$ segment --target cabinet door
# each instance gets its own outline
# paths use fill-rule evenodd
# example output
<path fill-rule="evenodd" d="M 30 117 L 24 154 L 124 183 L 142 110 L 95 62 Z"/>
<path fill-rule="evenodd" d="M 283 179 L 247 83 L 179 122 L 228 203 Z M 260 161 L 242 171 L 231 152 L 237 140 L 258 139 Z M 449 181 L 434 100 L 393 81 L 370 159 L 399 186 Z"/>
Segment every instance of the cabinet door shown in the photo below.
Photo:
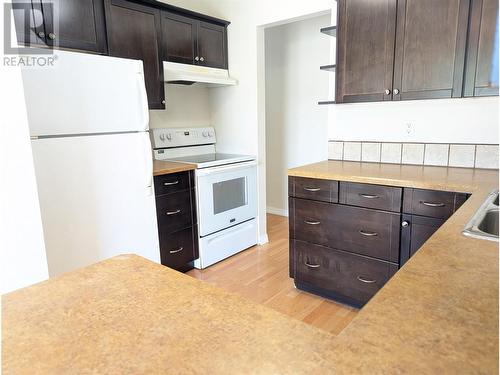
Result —
<path fill-rule="evenodd" d="M 106 19 L 107 29 L 109 55 L 117 57 L 139 59 L 143 61 L 144 67 L 146 90 L 150 109 L 164 109 L 164 86 L 162 74 L 162 68 L 160 64 L 160 52 L 161 22 L 160 11 L 155 8 L 123 0 L 105 0 Z"/>
<path fill-rule="evenodd" d="M 399 0 L 398 5 L 398 17 L 394 74 L 393 100 L 425 99 L 461 97 L 462 89 L 468 17 L 469 0 Z"/>
<path fill-rule="evenodd" d="M 42 46 L 46 46 L 46 37 L 44 20 L 40 1 L 31 2 L 23 0 L 12 0 L 12 8 L 14 20 L 18 43 L 27 47 L 33 45 Z"/>
<path fill-rule="evenodd" d="M 436 218 L 425 217 L 416 215 L 408 215 L 404 214 L 402 218 L 401 243 L 400 267 L 418 251 L 425 242 L 444 224 L 445 220 Z"/>
<path fill-rule="evenodd" d="M 336 102 L 342 103 L 392 100 L 392 88 L 394 53 L 396 14 L 396 0 L 340 0 L 338 5 L 337 38 Z"/>
<path fill-rule="evenodd" d="M 198 48 L 199 64 L 204 66 L 216 68 L 227 69 L 227 58 L 226 43 L 227 45 L 226 28 L 223 26 L 199 21 L 198 30 Z"/>
<path fill-rule="evenodd" d="M 197 27 L 198 21 L 190 18 L 164 11 L 162 11 L 161 14 L 162 36 L 163 44 L 163 60 L 173 62 L 179 63 L 194 64 L 197 50 Z"/>
<path fill-rule="evenodd" d="M 103 0 L 42 0 L 41 3 L 45 25 L 45 30 L 47 38 L 47 45 L 52 46 L 98 53 L 106 53 L 107 51 Z"/>
<path fill-rule="evenodd" d="M 499 4 L 497 0 L 472 0 L 470 21 L 468 43 L 464 95 L 468 97 L 473 96 L 482 96 L 499 95 L 499 63 L 498 59 L 499 47 Z"/>

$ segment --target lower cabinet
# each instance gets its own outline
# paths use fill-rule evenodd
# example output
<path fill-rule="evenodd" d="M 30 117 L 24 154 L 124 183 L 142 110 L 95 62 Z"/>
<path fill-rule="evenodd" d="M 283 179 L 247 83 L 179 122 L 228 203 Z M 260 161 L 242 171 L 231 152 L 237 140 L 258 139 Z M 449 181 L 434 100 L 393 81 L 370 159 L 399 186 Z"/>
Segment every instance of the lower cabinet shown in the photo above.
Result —
<path fill-rule="evenodd" d="M 355 306 L 363 306 L 399 269 L 397 264 L 338 250 L 312 244 L 300 241 L 292 240 L 291 245 L 296 257 L 295 268 L 295 282 L 297 287 L 301 289 L 310 290 Z"/>
<path fill-rule="evenodd" d="M 193 268 L 192 263 L 198 256 L 198 230 L 197 226 L 194 178 L 192 171 L 158 176 L 154 179 L 156 195 L 156 208 L 160 247 L 161 263 L 164 265 L 182 272 L 188 271 Z"/>
<path fill-rule="evenodd" d="M 321 180 L 297 177 L 289 177 L 289 198 L 290 274 L 297 288 L 358 307 L 362 306 L 371 299 L 398 270 L 469 197 L 464 193 L 436 191 L 388 186 Z"/>

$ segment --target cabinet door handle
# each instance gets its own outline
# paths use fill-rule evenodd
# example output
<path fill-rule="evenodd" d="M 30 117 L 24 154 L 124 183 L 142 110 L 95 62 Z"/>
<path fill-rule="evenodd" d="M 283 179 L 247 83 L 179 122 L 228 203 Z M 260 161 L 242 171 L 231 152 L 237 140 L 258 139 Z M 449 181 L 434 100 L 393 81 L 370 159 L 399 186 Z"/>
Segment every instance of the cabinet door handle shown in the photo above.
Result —
<path fill-rule="evenodd" d="M 366 279 L 361 276 L 357 276 L 357 279 L 362 282 L 365 283 L 369 284 L 374 283 L 377 281 L 375 280 Z"/>
<path fill-rule="evenodd" d="M 205 60 L 204 57 L 200 57 L 200 61 L 203 62 Z"/>
<path fill-rule="evenodd" d="M 304 220 L 304 223 L 310 225 L 318 225 L 322 223 L 319 221 Z"/>
<path fill-rule="evenodd" d="M 388 89 L 387 89 L 384 91 L 385 95 L 390 95 L 391 91 Z"/>
<path fill-rule="evenodd" d="M 376 232 L 367 232 L 363 230 L 359 230 L 359 232 L 361 235 L 369 237 L 378 236 L 378 233 Z"/>
<path fill-rule="evenodd" d="M 400 89 L 394 89 L 393 92 L 394 95 L 398 95 L 400 91 L 398 90 Z"/>
<path fill-rule="evenodd" d="M 179 214 L 181 211 L 182 210 L 178 209 L 174 211 L 170 211 L 166 212 L 166 215 L 170 216 L 173 215 Z"/>
<path fill-rule="evenodd" d="M 368 194 L 364 194 L 360 193 L 359 195 L 364 198 L 371 199 L 376 199 L 380 197 L 377 195 Z"/>
<path fill-rule="evenodd" d="M 438 202 L 433 202 L 421 201 L 420 203 L 426 206 L 433 207 L 444 207 L 445 205 L 444 203 Z"/>
<path fill-rule="evenodd" d="M 197 61 L 199 61 L 199 57 L 197 55 L 194 60 Z"/>
<path fill-rule="evenodd" d="M 166 182 L 162 185 L 166 186 L 170 186 L 178 184 L 179 182 L 177 179 L 176 181 L 170 182 Z"/>
<path fill-rule="evenodd" d="M 180 247 L 179 248 L 174 250 L 170 250 L 169 253 L 172 254 L 178 253 L 182 251 L 183 251 L 183 247 L 182 246 Z"/>
<path fill-rule="evenodd" d="M 41 31 L 39 32 L 38 33 L 38 37 L 42 39 L 45 38 L 45 33 Z"/>
<path fill-rule="evenodd" d="M 52 32 L 51 31 L 48 35 L 48 36 L 50 40 L 54 40 L 56 37 L 56 35 Z"/>
<path fill-rule="evenodd" d="M 306 191 L 313 192 L 317 192 L 321 190 L 320 188 L 316 188 L 304 187 L 303 189 Z"/>
<path fill-rule="evenodd" d="M 315 268 L 319 268 L 320 266 L 320 264 L 311 264 L 306 261 L 305 264 L 307 267 L 315 269 Z"/>

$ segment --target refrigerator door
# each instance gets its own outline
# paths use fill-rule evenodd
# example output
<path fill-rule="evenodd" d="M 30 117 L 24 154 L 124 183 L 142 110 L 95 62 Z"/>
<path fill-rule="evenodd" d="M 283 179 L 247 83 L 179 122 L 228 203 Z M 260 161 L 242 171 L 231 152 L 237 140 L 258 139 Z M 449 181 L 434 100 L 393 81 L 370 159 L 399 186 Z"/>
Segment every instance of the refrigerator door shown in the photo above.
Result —
<path fill-rule="evenodd" d="M 134 131 L 143 131 L 148 129 L 149 116 L 142 61 L 63 51 L 54 51 L 55 57 L 54 67 L 34 68 L 23 68 L 22 73 L 31 136 L 89 134 Z"/>
<path fill-rule="evenodd" d="M 49 138 L 33 140 L 32 144 L 46 247 L 49 272 L 51 277 L 124 253 L 134 253 L 156 262 L 160 263 L 155 203 L 153 189 L 151 147 L 147 132 L 76 137 Z"/>

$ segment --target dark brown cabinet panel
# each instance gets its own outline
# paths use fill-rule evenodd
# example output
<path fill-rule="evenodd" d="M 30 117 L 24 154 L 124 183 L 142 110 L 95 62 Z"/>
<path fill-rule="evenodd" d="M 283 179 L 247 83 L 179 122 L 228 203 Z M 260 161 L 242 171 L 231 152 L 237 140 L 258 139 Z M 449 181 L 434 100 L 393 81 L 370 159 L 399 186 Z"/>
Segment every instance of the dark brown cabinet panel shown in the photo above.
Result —
<path fill-rule="evenodd" d="M 460 97 L 462 93 L 462 87 L 469 5 L 469 0 L 399 0 L 398 5 L 393 92 L 393 100 L 443 98 Z"/>
<path fill-rule="evenodd" d="M 464 91 L 464 96 L 482 96 L 499 95 L 499 66 L 498 62 L 499 40 L 499 2 L 496 0 L 472 0 L 467 53 L 465 82 Z"/>
<path fill-rule="evenodd" d="M 227 44 L 226 27 L 205 22 L 198 22 L 198 48 L 199 64 L 207 67 L 227 69 L 227 49 L 226 42 Z"/>
<path fill-rule="evenodd" d="M 293 241 L 292 247 L 295 253 L 295 282 L 299 287 L 307 289 L 308 285 L 317 288 L 327 294 L 333 293 L 332 297 L 349 303 L 358 306 L 364 305 L 398 270 L 398 264 L 391 263 L 325 247 L 314 245 L 299 241 Z"/>
<path fill-rule="evenodd" d="M 399 259 L 400 214 L 334 204 L 318 202 L 301 199 L 295 199 L 294 206 L 294 239 L 318 244 L 341 250 L 345 250 L 397 263 Z"/>
<path fill-rule="evenodd" d="M 161 259 L 162 264 L 169 267 L 183 272 L 193 268 L 191 262 L 198 258 L 198 232 L 197 225 L 194 177 L 194 172 L 190 171 L 164 175 L 154 177 L 158 231 L 159 236 Z"/>
<path fill-rule="evenodd" d="M 296 177 L 289 177 L 289 196 L 294 197 L 314 200 L 334 203 L 338 203 L 338 183 L 337 181 Z"/>
<path fill-rule="evenodd" d="M 402 219 L 401 246 L 400 267 L 418 251 L 423 244 L 444 224 L 445 220 L 435 218 L 404 214 Z"/>
<path fill-rule="evenodd" d="M 406 188 L 404 189 L 403 208 L 403 212 L 413 214 L 438 218 L 446 219 L 452 215 L 467 199 L 467 194 L 463 193 L 446 192 L 440 191 L 426 190 Z"/>
<path fill-rule="evenodd" d="M 106 31 L 103 0 L 32 0 L 31 28 L 29 33 L 25 33 L 20 23 L 17 28 L 20 33 L 17 37 L 22 44 L 34 44 L 66 49 L 71 49 L 103 54 L 107 53 Z M 19 17 L 22 13 L 14 12 Z M 17 4 L 23 3 L 18 0 Z"/>
<path fill-rule="evenodd" d="M 103 0 L 41 0 L 43 10 L 47 44 L 53 46 L 99 53 L 103 54 L 107 52 L 106 39 L 106 32 Z"/>
<path fill-rule="evenodd" d="M 336 103 L 392 100 L 392 91 L 396 14 L 396 0 L 338 0 L 337 43 Z"/>
<path fill-rule="evenodd" d="M 365 184 L 346 182 L 340 182 L 339 202 L 344 204 L 363 207 L 383 210 L 397 212 L 401 212 L 402 196 L 402 188 L 377 185 Z"/>
<path fill-rule="evenodd" d="M 161 27 L 160 9 L 123 0 L 105 0 L 106 20 L 109 52 L 111 56 L 143 60 L 147 96 L 150 109 L 164 109 L 164 86 L 162 76 L 163 70 L 160 63 Z"/>
<path fill-rule="evenodd" d="M 168 12 L 162 10 L 161 15 L 162 32 L 163 36 L 163 60 L 173 62 L 191 64 L 195 64 L 195 58 L 197 55 L 197 37 L 198 21 L 194 19 Z"/>

